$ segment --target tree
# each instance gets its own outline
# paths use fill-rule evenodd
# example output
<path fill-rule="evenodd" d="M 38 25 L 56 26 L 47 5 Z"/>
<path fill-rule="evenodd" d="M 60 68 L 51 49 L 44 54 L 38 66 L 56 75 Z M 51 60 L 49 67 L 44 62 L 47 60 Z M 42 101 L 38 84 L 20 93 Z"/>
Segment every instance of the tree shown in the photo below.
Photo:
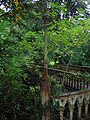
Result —
<path fill-rule="evenodd" d="M 44 39 L 42 39 L 44 34 L 42 16 L 44 12 L 42 9 L 42 7 L 44 0 L 40 1 L 38 1 L 33 4 L 31 1 L 29 3 L 20 1 L 19 2 L 17 6 L 17 1 L 9 1 L 9 2 L 4 0 L 2 4 L 7 5 L 7 2 L 8 2 L 8 5 L 9 11 L 5 12 L 1 10 L 0 16 L 1 14 L 0 21 L 0 79 L 1 77 L 0 84 L 0 91 L 1 91 L 0 95 L 1 99 L 0 103 L 0 115 L 2 120 L 7 118 L 8 120 L 13 119 L 9 117 L 12 117 L 16 120 L 17 118 L 21 119 L 25 118 L 26 120 L 31 119 L 35 119 L 40 120 L 41 118 L 42 110 L 42 106 L 38 104 L 40 104 L 40 84 L 36 86 L 32 87 L 30 83 L 27 78 L 28 74 L 24 71 L 23 66 L 32 67 L 32 63 L 34 65 L 41 65 L 43 64 L 44 52 L 43 48 L 44 44 Z M 66 64 L 70 63 L 72 64 L 79 65 L 80 62 L 83 65 L 88 65 L 87 61 L 84 59 L 89 56 L 89 48 L 90 36 L 89 31 L 90 27 L 90 19 L 79 20 L 74 18 L 72 16 L 69 22 L 65 17 L 61 20 L 61 9 L 60 2 L 51 2 L 51 7 L 46 10 L 47 17 L 48 23 L 47 21 L 47 25 L 48 53 L 48 57 L 49 61 L 53 61 L 56 59 L 63 59 L 62 63 Z M 66 8 L 66 2 L 64 7 L 63 5 L 63 12 L 66 16 L 65 6 Z M 20 19 L 16 19 L 18 15 L 19 17 L 20 15 Z M 81 16 L 77 16 L 78 19 Z M 34 71 L 35 74 L 38 71 Z M 6 18 L 3 17 L 5 14 Z M 21 8 L 17 8 L 21 6 Z M 33 110 L 33 115 L 32 113 Z"/>

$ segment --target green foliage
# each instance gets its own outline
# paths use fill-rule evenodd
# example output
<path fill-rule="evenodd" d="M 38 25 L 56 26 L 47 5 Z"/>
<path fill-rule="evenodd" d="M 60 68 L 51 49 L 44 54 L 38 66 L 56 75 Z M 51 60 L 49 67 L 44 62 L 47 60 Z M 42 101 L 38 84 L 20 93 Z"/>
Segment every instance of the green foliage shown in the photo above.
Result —
<path fill-rule="evenodd" d="M 82 77 L 89 82 L 90 82 L 90 74 L 88 72 L 84 72 L 86 73 L 82 74 Z"/>
<path fill-rule="evenodd" d="M 54 23 L 55 24 L 51 23 L 50 24 L 48 30 L 48 54 L 52 62 L 52 59 L 55 59 L 55 57 L 59 57 L 58 58 L 62 56 L 64 61 L 64 58 L 66 62 L 66 56 L 68 61 L 68 63 L 71 58 L 72 60 L 71 59 L 72 64 L 79 64 L 80 61 L 84 61 L 81 59 L 84 59 L 85 60 L 85 63 L 81 63 L 81 64 L 85 66 L 85 64 L 86 63 L 86 66 L 87 64 L 85 58 L 85 56 L 87 49 L 88 42 L 90 41 L 89 26 L 90 26 L 89 23 L 90 19 L 88 18 L 89 19 L 85 20 L 76 21 L 75 25 L 72 20 L 70 23 L 67 19 L 66 21 L 66 19 L 59 22 L 54 21 L 56 22 Z M 76 63 L 72 62 L 75 61 L 76 61 Z M 50 52 L 53 51 L 53 53 Z"/>
<path fill-rule="evenodd" d="M 6 120 L 4 119 L 11 120 L 15 120 L 20 119 L 20 120 L 24 118 L 27 120 L 32 119 L 40 120 L 41 114 L 40 95 L 40 87 L 39 85 L 34 87 L 33 86 L 29 86 L 29 87 L 23 83 L 23 79 L 25 79 L 27 78 L 27 74 L 24 73 L 23 68 L 24 65 L 30 66 L 31 63 L 35 60 L 34 56 L 38 53 L 34 54 L 34 50 L 37 49 L 35 48 L 42 45 L 37 43 L 36 40 L 40 38 L 40 36 L 38 35 L 33 36 L 35 34 L 32 32 L 27 32 L 24 34 L 23 35 L 23 31 L 17 27 L 15 28 L 11 23 L 7 21 L 1 20 L 0 25 L 0 79 L 0 102 L 0 112 L 1 120 Z M 28 40 L 28 34 L 29 34 L 31 33 L 33 37 L 29 42 Z M 32 43 L 32 39 L 35 40 L 35 42 L 33 41 Z M 18 38 L 21 37 L 21 40 Z M 14 32 L 16 33 L 14 36 Z M 40 41 L 38 42 L 40 43 Z M 20 36 L 21 35 L 23 36 Z M 36 45 L 35 43 L 36 42 Z M 37 57 L 36 58 L 37 60 Z"/>
<path fill-rule="evenodd" d="M 0 104 L 0 114 L 1 120 L 15 120 L 19 119 L 22 120 L 23 118 L 26 120 L 34 119 L 35 120 L 40 120 L 41 118 L 42 113 L 43 109 L 41 105 L 40 96 L 40 85 L 32 86 L 29 84 L 25 84 L 24 82 L 28 83 L 27 76 L 28 76 L 23 69 L 23 65 L 24 66 L 30 67 L 32 64 L 37 65 L 41 65 L 43 64 L 44 42 L 43 35 L 44 37 L 43 23 L 42 19 L 42 15 L 45 11 L 42 10 L 42 3 L 45 2 L 45 6 L 46 5 L 46 1 L 38 1 L 37 3 L 32 5 L 30 0 L 29 0 L 30 4 L 26 4 L 22 2 L 22 4 L 26 6 L 21 8 L 19 12 L 17 7 L 20 7 L 20 3 L 19 4 L 15 3 L 12 3 L 12 1 L 9 1 L 9 8 L 12 8 L 12 6 L 14 4 L 14 8 L 13 9 L 9 11 L 11 16 L 6 19 L 1 19 L 0 17 Z M 61 20 L 61 15 L 60 17 L 61 11 L 61 7 L 59 3 L 57 2 L 53 3 L 52 1 L 51 6 L 52 7 L 51 11 L 46 10 L 47 15 L 49 15 L 47 25 L 47 29 L 48 51 L 48 60 L 52 66 L 53 66 L 55 59 L 62 59 L 63 64 L 68 64 L 68 63 L 76 65 L 79 65 L 81 62 L 81 65 L 86 66 L 90 65 L 86 58 L 90 57 L 90 22 L 90 18 L 84 19 L 83 21 L 78 19 L 80 16 L 76 17 L 76 21 L 72 16 L 69 22 L 66 18 Z M 56 83 L 56 79 L 52 78 L 51 79 L 51 83 L 55 88 L 57 94 L 55 95 L 59 95 L 60 89 L 64 89 L 62 85 L 61 87 L 57 81 Z M 52 110 L 52 120 L 56 119 L 56 114 L 58 111 L 58 103 L 56 107 L 52 105 L 51 104 Z M 63 13 L 66 14 L 67 9 L 65 4 L 62 8 Z M 0 10 L 0 15 L 5 14 L 5 12 Z M 89 79 L 89 75 L 86 74 L 84 78 Z M 7 0 L 3 1 L 2 5 L 3 4 L 7 3 Z M 52 90 L 51 96 L 55 97 Z M 15 12 L 16 9 L 16 14 Z"/>

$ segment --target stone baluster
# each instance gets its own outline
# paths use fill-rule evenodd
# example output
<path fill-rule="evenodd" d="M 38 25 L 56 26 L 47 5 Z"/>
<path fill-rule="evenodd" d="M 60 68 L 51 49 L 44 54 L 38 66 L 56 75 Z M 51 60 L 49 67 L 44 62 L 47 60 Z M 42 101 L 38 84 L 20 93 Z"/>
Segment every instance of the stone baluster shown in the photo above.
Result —
<path fill-rule="evenodd" d="M 89 115 L 88 114 L 88 109 L 89 101 L 85 101 L 87 100 L 83 101 L 85 102 L 85 116 Z"/>
<path fill-rule="evenodd" d="M 70 86 L 70 76 L 69 78 L 69 88 Z"/>
<path fill-rule="evenodd" d="M 90 94 L 86 94 L 85 97 L 84 104 L 85 102 L 85 116 L 87 116 L 88 112 L 88 107 L 90 98 Z"/>
<path fill-rule="evenodd" d="M 65 107 L 65 106 L 67 99 L 61 99 L 60 101 L 59 99 L 60 111 L 60 120 L 63 120 L 63 115 Z"/>
<path fill-rule="evenodd" d="M 87 82 L 87 89 L 88 87 L 88 80 Z"/>
<path fill-rule="evenodd" d="M 77 78 L 77 91 L 79 88 L 79 82 Z"/>
<path fill-rule="evenodd" d="M 70 76 L 70 87 L 72 87 L 72 78 Z"/>
<path fill-rule="evenodd" d="M 64 108 L 65 109 L 64 107 L 60 107 L 60 120 L 64 120 L 63 119 Z"/>
<path fill-rule="evenodd" d="M 85 89 L 85 80 L 83 80 L 83 89 Z"/>
<path fill-rule="evenodd" d="M 76 89 L 76 80 L 74 78 L 74 89 Z"/>
<path fill-rule="evenodd" d="M 78 90 L 80 90 L 80 77 L 78 80 Z"/>
<path fill-rule="evenodd" d="M 78 119 L 81 119 L 81 114 L 83 103 L 84 95 L 80 95 L 78 99 Z"/>
<path fill-rule="evenodd" d="M 66 76 L 64 76 L 64 87 L 66 84 Z"/>
<path fill-rule="evenodd" d="M 80 91 L 82 88 L 82 79 L 80 79 Z"/>
<path fill-rule="evenodd" d="M 68 87 L 68 75 L 67 78 L 67 84 L 66 84 Z"/>
<path fill-rule="evenodd" d="M 69 75 L 68 77 L 68 87 L 69 85 Z"/>
<path fill-rule="evenodd" d="M 70 120 L 73 120 L 73 115 L 74 105 L 69 105 L 70 113 Z"/>
<path fill-rule="evenodd" d="M 66 75 L 66 86 L 68 86 L 68 77 Z"/>
<path fill-rule="evenodd" d="M 80 120 L 81 118 L 81 112 L 83 104 L 82 103 L 78 103 L 78 119 Z"/>
<path fill-rule="evenodd" d="M 65 77 L 63 77 L 63 84 L 65 87 Z"/>
<path fill-rule="evenodd" d="M 73 120 L 73 114 L 74 106 L 76 99 L 76 97 L 72 98 L 70 98 L 68 99 L 69 103 L 70 115 L 70 120 Z"/>
<path fill-rule="evenodd" d="M 71 84 L 71 88 L 73 88 L 73 78 L 72 76 Z"/>

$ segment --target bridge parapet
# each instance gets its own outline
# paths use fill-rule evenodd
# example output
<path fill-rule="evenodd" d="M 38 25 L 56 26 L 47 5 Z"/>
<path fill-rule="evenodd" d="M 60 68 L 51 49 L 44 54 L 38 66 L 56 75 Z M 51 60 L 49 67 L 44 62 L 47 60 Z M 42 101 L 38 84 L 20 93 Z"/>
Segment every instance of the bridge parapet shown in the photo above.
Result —
<path fill-rule="evenodd" d="M 76 104 L 77 104 L 78 108 L 78 119 L 82 118 L 81 117 L 82 107 L 84 103 L 85 107 L 85 116 L 89 115 L 88 114 L 88 107 L 90 103 L 90 90 L 84 90 L 82 91 L 72 92 L 60 95 L 59 97 L 58 95 L 54 101 L 54 103 L 55 105 L 58 101 L 60 108 L 60 114 L 61 120 L 63 120 L 63 115 L 65 108 L 66 103 L 68 103 L 70 112 L 70 120 L 73 120 L 73 111 Z"/>
<path fill-rule="evenodd" d="M 53 78 L 54 78 L 61 84 L 62 84 L 68 88 L 75 90 L 79 90 L 86 89 L 89 87 L 89 83 L 88 80 L 85 79 L 85 78 L 74 75 L 73 75 L 66 73 L 61 73 L 63 74 L 59 73 L 58 74 L 54 74 Z"/>

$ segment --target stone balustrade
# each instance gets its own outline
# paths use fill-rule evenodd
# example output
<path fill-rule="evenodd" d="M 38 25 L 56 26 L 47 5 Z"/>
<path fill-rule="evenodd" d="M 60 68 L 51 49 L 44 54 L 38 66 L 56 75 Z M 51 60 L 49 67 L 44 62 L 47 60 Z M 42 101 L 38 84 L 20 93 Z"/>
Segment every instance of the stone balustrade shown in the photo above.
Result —
<path fill-rule="evenodd" d="M 85 73 L 86 72 L 90 73 L 90 67 L 88 66 L 79 66 L 71 65 L 67 67 L 68 66 L 60 63 L 61 64 L 57 64 L 59 63 L 55 64 L 55 67 L 61 70 L 63 70 L 67 71 L 65 70 L 70 71 L 74 71 L 76 74 L 79 70 L 80 73 Z"/>
<path fill-rule="evenodd" d="M 74 75 L 67 74 L 63 75 L 65 74 L 62 74 L 58 73 L 60 74 L 54 75 L 54 78 L 58 81 L 59 81 L 60 84 L 62 84 L 67 87 L 71 89 L 78 90 L 87 89 L 89 84 L 88 81 L 89 80 L 86 80 L 82 77 L 78 77 Z"/>
<path fill-rule="evenodd" d="M 87 79 L 84 78 L 80 75 L 76 73 L 72 72 L 70 72 L 58 69 L 52 68 L 48 68 L 48 72 L 49 76 L 50 77 L 54 76 L 52 77 L 54 78 L 62 84 L 67 87 L 71 89 L 78 90 L 87 89 L 90 83 L 89 83 Z M 39 82 L 38 79 L 39 76 L 37 76 L 39 73 L 36 74 L 34 75 L 35 74 L 32 75 L 32 73 L 34 70 L 35 72 L 36 73 L 37 69 L 42 73 L 43 71 L 43 67 L 41 66 L 35 66 L 37 65 L 33 66 L 33 71 L 32 71 L 32 67 L 30 68 L 26 67 L 28 66 L 24 67 L 24 71 L 25 71 L 29 74 L 31 74 L 31 76 L 29 77 L 35 77 L 35 75 L 37 79 L 38 80 L 34 82 L 33 80 L 32 82 L 30 78 L 28 78 L 30 80 L 28 81 L 32 83 L 35 82 L 33 83 L 37 82 L 35 83 Z M 80 66 L 80 70 L 84 69 L 81 67 Z M 90 68 L 84 68 L 86 69 L 90 70 Z"/>
<path fill-rule="evenodd" d="M 85 106 L 85 116 L 89 115 L 88 114 L 88 108 L 90 100 L 90 90 L 84 90 L 82 91 L 72 92 L 64 94 L 61 95 L 56 97 L 57 98 L 53 100 L 54 102 L 54 106 L 58 101 L 60 108 L 60 119 L 63 120 L 63 115 L 65 108 L 66 103 L 68 103 L 69 107 L 68 105 L 70 112 L 70 120 L 73 120 L 73 111 L 76 103 L 78 107 L 78 120 L 81 118 L 81 114 L 83 103 Z"/>

